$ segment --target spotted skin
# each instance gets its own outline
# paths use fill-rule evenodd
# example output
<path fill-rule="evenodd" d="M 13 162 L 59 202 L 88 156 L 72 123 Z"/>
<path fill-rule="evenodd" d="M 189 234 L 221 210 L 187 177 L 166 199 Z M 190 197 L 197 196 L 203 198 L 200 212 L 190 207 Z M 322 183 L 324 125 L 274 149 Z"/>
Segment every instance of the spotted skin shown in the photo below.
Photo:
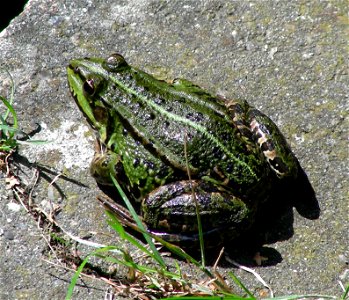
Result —
<path fill-rule="evenodd" d="M 272 121 L 272 120 L 258 110 L 248 104 L 247 102 L 235 101 L 229 100 L 226 105 L 230 112 L 235 125 L 239 129 L 241 136 L 247 139 L 251 138 L 258 144 L 264 155 L 270 167 L 274 172 L 278 178 L 291 177 L 296 177 L 298 171 L 297 164 L 297 160 L 285 139 L 277 127 Z"/>

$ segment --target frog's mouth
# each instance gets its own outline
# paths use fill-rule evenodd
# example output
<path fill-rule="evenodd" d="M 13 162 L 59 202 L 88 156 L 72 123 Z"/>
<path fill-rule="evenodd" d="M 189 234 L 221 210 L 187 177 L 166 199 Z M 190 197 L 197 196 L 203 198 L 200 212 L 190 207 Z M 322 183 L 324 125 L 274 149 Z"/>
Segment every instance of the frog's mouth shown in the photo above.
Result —
<path fill-rule="evenodd" d="M 93 92 L 93 94 L 96 99 L 94 99 L 90 96 L 91 92 L 89 89 L 93 83 L 89 82 L 79 69 L 79 67 L 75 67 L 74 65 L 70 64 L 67 69 L 68 78 L 68 82 L 70 89 L 71 94 L 80 110 L 91 127 L 100 137 L 102 144 L 107 138 L 107 126 L 110 115 L 109 117 L 108 107 L 106 107 L 106 103 L 101 97 L 95 96 Z"/>
<path fill-rule="evenodd" d="M 105 143 L 102 143 L 99 137 L 99 134 L 97 134 L 95 140 L 95 146 L 94 144 L 95 150 L 94 148 L 95 152 L 95 153 L 99 154 L 103 154 L 107 152 L 107 145 L 106 147 Z"/>

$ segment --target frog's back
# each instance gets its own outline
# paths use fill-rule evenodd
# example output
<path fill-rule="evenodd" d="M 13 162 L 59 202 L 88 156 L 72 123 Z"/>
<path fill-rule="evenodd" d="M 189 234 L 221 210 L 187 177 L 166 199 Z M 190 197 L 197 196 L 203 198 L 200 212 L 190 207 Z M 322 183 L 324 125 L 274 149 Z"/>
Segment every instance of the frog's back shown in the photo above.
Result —
<path fill-rule="evenodd" d="M 145 152 L 151 149 L 155 158 L 160 158 L 171 164 L 173 168 L 186 172 L 187 167 L 184 149 L 186 145 L 188 159 L 190 170 L 193 176 L 205 176 L 216 177 L 217 181 L 243 186 L 256 184 L 267 175 L 266 164 L 259 148 L 249 137 L 241 134 L 236 125 L 222 99 L 213 96 L 197 86 L 186 80 L 175 80 L 173 84 L 158 80 L 146 73 L 131 67 L 123 72 L 119 72 L 117 77 L 127 88 L 118 90 L 118 97 L 113 99 L 113 106 L 125 123 L 125 127 L 132 128 L 133 135 L 144 147 Z M 109 87 L 114 91 L 115 87 Z"/>

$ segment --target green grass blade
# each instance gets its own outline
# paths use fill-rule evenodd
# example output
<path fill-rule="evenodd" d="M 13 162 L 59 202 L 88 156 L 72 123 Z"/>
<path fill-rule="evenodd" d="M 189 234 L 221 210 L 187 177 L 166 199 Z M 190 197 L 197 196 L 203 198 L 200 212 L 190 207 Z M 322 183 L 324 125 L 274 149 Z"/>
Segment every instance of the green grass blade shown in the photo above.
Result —
<path fill-rule="evenodd" d="M 75 273 L 71 280 L 71 282 L 69 286 L 67 291 L 66 298 L 64 299 L 68 300 L 72 299 L 72 296 L 74 288 L 81 273 L 84 267 L 88 261 L 89 257 L 89 256 L 85 258 L 85 259 L 81 264 Z"/>
<path fill-rule="evenodd" d="M 349 282 L 344 293 L 342 297 L 340 298 L 343 300 L 347 299 L 347 297 L 349 293 Z"/>
<path fill-rule="evenodd" d="M 24 135 L 28 136 L 28 135 L 18 128 L 14 128 L 12 125 L 0 124 L 0 129 L 1 131 L 5 131 L 13 133 L 20 133 Z M 30 139 L 25 141 L 17 140 L 15 141 L 19 144 L 34 145 L 42 145 L 46 144 L 51 143 L 50 141 L 42 140 L 32 140 Z"/>
<path fill-rule="evenodd" d="M 110 226 L 117 232 L 122 239 L 126 239 L 126 233 L 123 227 L 117 218 L 110 212 L 106 210 L 105 212 L 106 214 L 109 218 L 107 221 Z"/>
<path fill-rule="evenodd" d="M 146 232 L 146 230 L 143 225 L 132 205 L 123 191 L 121 187 L 115 178 L 111 175 L 111 178 L 121 197 L 125 203 L 133 218 L 140 229 L 144 232 Z M 143 233 L 144 237 L 151 249 L 157 262 L 164 268 L 166 268 L 166 264 L 157 250 L 149 235 Z"/>
<path fill-rule="evenodd" d="M 247 298 L 239 296 L 231 295 L 233 296 L 228 295 L 230 296 L 192 296 L 176 297 L 162 298 L 159 300 L 165 300 L 163 299 L 170 300 L 252 300 L 256 298 Z"/>
<path fill-rule="evenodd" d="M 11 74 L 7 69 L 3 69 L 8 75 L 10 78 L 11 84 L 10 101 L 7 102 L 10 104 L 11 108 L 12 107 L 12 103 L 14 98 L 15 88 L 15 86 L 13 78 Z M 6 120 L 10 112 L 10 110 L 8 109 L 5 114 L 6 115 L 2 116 L 0 114 L 0 120 L 2 124 L 5 124 L 6 122 Z M 4 97 L 0 96 L 1 101 L 3 99 L 7 100 Z"/>
<path fill-rule="evenodd" d="M 18 129 L 13 127 L 13 126 L 8 125 L 4 124 L 0 124 L 0 130 L 4 131 L 8 131 L 9 132 L 14 133 L 18 132 Z"/>
<path fill-rule="evenodd" d="M 13 139 L 5 139 L 7 140 L 0 139 L 0 150 L 3 151 L 8 152 L 16 148 L 17 144 L 17 141 Z"/>
<path fill-rule="evenodd" d="M 68 300 L 72 299 L 72 296 L 74 288 L 80 275 L 83 270 L 83 269 L 88 262 L 91 256 L 95 256 L 99 254 L 101 252 L 117 249 L 117 247 L 113 246 L 108 246 L 106 247 L 105 247 L 98 249 L 87 256 L 80 265 L 74 274 L 74 275 L 71 280 L 70 284 L 67 290 L 66 298 L 64 299 Z"/>
<path fill-rule="evenodd" d="M 106 211 L 106 213 L 110 219 L 110 220 L 107 221 L 110 226 L 119 234 L 121 238 L 126 240 L 151 257 L 152 257 L 155 259 L 152 253 L 134 238 L 126 232 L 125 231 L 123 227 L 116 217 L 110 212 Z"/>
<path fill-rule="evenodd" d="M 36 146 L 43 145 L 51 143 L 51 141 L 41 140 L 31 140 L 23 141 L 17 140 L 18 145 L 19 144 L 26 145 L 32 145 Z"/>
<path fill-rule="evenodd" d="M 228 272 L 229 275 L 235 283 L 249 295 L 252 299 L 257 299 L 254 296 L 242 283 L 232 272 Z"/>
<path fill-rule="evenodd" d="M 93 255 L 113 264 L 116 264 L 120 265 L 137 270 L 142 273 L 145 274 L 153 274 L 158 272 L 157 270 L 147 266 L 143 266 L 138 264 L 134 262 L 130 256 L 121 249 L 118 249 L 124 253 L 124 257 L 123 260 L 114 257 L 101 255 L 102 254 L 97 254 Z"/>
<path fill-rule="evenodd" d="M 8 115 L 8 113 L 9 111 L 12 115 L 13 119 L 13 123 L 12 127 L 17 129 L 18 127 L 18 122 L 17 115 L 14 109 L 9 101 L 5 98 L 1 96 L 0 97 L 0 98 L 6 107 L 7 107 L 8 111 L 5 115 L 3 119 L 4 119 L 4 122 L 6 122 L 6 119 Z"/>
<path fill-rule="evenodd" d="M 199 206 L 194 192 L 193 196 L 195 200 L 196 204 L 195 206 L 197 219 L 198 228 L 199 236 L 200 251 L 201 255 L 202 265 L 204 268 L 206 264 L 205 259 L 205 255 L 203 233 L 201 219 L 200 211 L 199 210 Z"/>
<path fill-rule="evenodd" d="M 110 246 L 102 248 L 101 248 L 94 252 L 93 255 L 100 258 L 105 260 L 114 264 L 119 264 L 124 266 L 127 267 L 135 269 L 144 274 L 160 274 L 164 277 L 184 283 L 186 283 L 186 282 L 179 274 L 168 271 L 164 269 L 161 270 L 147 266 L 139 265 L 141 264 L 136 263 L 128 253 L 121 249 L 114 246 Z M 123 260 L 114 257 L 101 255 L 100 252 L 105 251 L 115 250 L 116 249 L 123 253 Z"/>
<path fill-rule="evenodd" d="M 201 255 L 202 267 L 205 267 L 206 263 L 205 262 L 205 251 L 202 226 L 201 219 L 201 217 L 198 202 L 193 187 L 191 187 L 192 191 L 192 197 L 195 204 L 195 208 L 197 220 L 199 237 L 200 251 Z M 184 152 L 185 156 L 187 173 L 189 181 L 191 182 L 191 176 L 188 159 L 187 150 L 187 135 L 185 132 L 184 141 L 185 139 L 184 146 Z"/>
<path fill-rule="evenodd" d="M 3 116 L 0 114 L 0 124 L 5 124 L 6 122 Z"/>
<path fill-rule="evenodd" d="M 338 299 L 338 298 L 334 296 L 315 294 L 310 294 L 308 295 L 296 295 L 280 296 L 272 298 L 266 298 L 263 300 L 293 300 L 309 298 L 316 299 Z"/>

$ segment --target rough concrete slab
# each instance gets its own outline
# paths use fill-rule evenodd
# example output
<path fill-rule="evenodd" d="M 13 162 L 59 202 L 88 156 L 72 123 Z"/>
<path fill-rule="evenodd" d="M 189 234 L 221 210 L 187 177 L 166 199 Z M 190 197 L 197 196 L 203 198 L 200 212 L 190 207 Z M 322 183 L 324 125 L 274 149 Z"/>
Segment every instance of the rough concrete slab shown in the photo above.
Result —
<path fill-rule="evenodd" d="M 294 234 L 288 239 L 267 246 L 280 254 L 280 262 L 270 266 L 257 268 L 258 273 L 272 286 L 276 295 L 307 293 L 342 294 L 338 281 L 348 283 L 349 254 L 348 249 L 349 210 L 348 193 L 348 9 L 346 1 L 90 1 L 49 1 L 31 0 L 25 10 L 0 35 L 0 63 L 10 71 L 17 86 L 14 105 L 23 129 L 28 132 L 36 128 L 36 123 L 40 124 L 42 130 L 33 137 L 53 141 L 46 146 L 22 148 L 20 153 L 31 162 L 38 162 L 68 173 L 70 177 L 87 184 L 87 188 L 62 179 L 57 182 L 65 197 L 56 190 L 49 189 L 49 181 L 41 180 L 35 191 L 35 202 L 40 203 L 49 197 L 63 207 L 58 220 L 69 231 L 80 236 L 93 232 L 109 232 L 105 224 L 103 211 L 94 200 L 98 190 L 87 169 L 93 153 L 92 137 L 67 88 L 65 69 L 70 59 L 85 56 L 106 56 L 114 52 L 122 53 L 129 62 L 163 79 L 186 78 L 215 93 L 247 100 L 267 114 L 279 125 L 307 173 L 315 191 L 321 208 L 321 217 L 316 220 L 305 219 L 295 212 L 293 226 Z M 72 274 L 45 263 L 42 259 L 46 244 L 38 227 L 23 209 L 17 211 L 7 204 L 14 202 L 5 189 L 4 178 L 0 177 L 1 274 L 0 299 L 63 299 Z M 102 299 L 106 286 L 94 281 L 85 281 L 76 290 L 75 299 Z M 233 269 L 252 290 L 258 285 L 250 275 Z M 0 89 L 3 96 L 10 84 L 2 72 Z"/>

